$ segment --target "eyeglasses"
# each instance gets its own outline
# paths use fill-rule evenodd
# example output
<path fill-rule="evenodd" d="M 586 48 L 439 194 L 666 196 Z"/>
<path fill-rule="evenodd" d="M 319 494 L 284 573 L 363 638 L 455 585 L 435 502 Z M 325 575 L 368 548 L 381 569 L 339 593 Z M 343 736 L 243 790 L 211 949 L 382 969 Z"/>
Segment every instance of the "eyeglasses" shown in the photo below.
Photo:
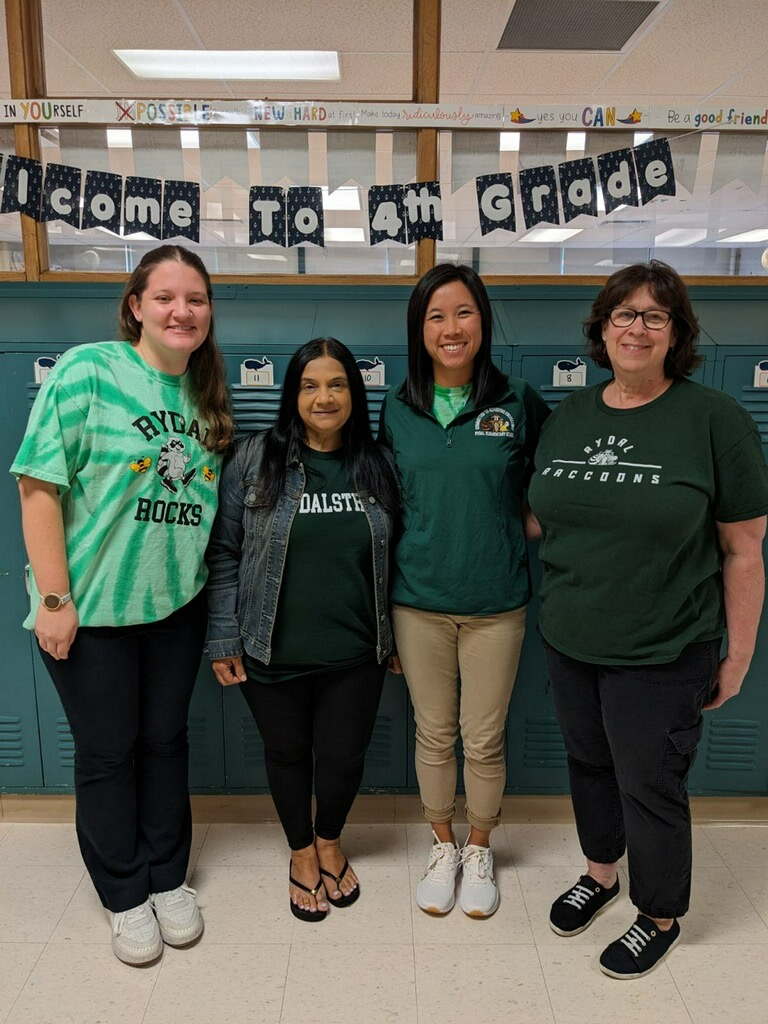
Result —
<path fill-rule="evenodd" d="M 645 327 L 651 330 L 658 330 L 666 327 L 672 317 L 672 313 L 658 309 L 652 309 L 641 311 L 626 307 L 617 307 L 610 311 L 609 318 L 613 325 L 619 327 L 628 327 L 633 324 L 637 317 L 640 316 Z"/>

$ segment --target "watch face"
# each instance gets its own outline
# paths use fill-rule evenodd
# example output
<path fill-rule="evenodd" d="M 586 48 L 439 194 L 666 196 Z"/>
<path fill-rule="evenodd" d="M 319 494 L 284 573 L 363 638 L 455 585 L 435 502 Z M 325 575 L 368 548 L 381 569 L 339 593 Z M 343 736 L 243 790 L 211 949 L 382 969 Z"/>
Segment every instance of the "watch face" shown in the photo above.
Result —
<path fill-rule="evenodd" d="M 57 610 L 61 605 L 61 599 L 59 595 L 55 594 L 48 594 L 43 599 L 44 606 L 49 610 Z"/>

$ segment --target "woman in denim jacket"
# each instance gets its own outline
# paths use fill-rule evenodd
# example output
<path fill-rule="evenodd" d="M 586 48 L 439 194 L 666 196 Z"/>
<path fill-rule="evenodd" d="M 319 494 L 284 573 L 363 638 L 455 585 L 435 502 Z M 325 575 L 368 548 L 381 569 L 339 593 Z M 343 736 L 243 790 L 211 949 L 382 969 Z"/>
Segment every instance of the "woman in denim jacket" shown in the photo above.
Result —
<path fill-rule="evenodd" d="M 387 603 L 389 549 L 393 516 L 399 505 L 398 484 L 390 455 L 376 444 L 370 430 L 364 384 L 351 352 L 334 338 L 313 339 L 296 352 L 287 367 L 277 424 L 266 433 L 242 438 L 222 473 L 219 508 L 207 557 L 209 568 L 209 641 L 206 649 L 221 685 L 239 684 L 264 740 L 266 769 L 272 795 L 292 852 L 289 876 L 291 912 L 302 921 L 321 921 L 330 905 L 343 908 L 355 902 L 360 891 L 356 875 L 341 850 L 339 838 L 362 777 L 365 753 L 371 737 L 392 642 Z M 313 775 L 317 813 L 312 821 Z"/>

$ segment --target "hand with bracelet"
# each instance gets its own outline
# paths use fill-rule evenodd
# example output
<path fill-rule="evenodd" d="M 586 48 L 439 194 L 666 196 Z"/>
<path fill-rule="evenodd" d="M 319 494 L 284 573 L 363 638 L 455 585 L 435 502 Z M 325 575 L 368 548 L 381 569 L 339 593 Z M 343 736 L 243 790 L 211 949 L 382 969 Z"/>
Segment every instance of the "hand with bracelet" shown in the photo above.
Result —
<path fill-rule="evenodd" d="M 63 594 L 49 592 L 40 596 L 40 604 L 35 621 L 34 630 L 41 648 L 57 660 L 66 659 L 77 632 L 79 624 L 78 614 L 69 592 Z"/>

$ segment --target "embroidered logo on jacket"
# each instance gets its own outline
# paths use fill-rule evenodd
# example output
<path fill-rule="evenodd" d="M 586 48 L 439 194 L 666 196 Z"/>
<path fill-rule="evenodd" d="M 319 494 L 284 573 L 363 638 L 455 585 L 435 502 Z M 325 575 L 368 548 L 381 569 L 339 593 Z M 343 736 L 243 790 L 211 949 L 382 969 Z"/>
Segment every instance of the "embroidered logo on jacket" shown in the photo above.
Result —
<path fill-rule="evenodd" d="M 507 410 L 500 408 L 490 408 L 482 412 L 475 420 L 475 436 L 514 436 L 514 420 L 512 416 Z"/>

